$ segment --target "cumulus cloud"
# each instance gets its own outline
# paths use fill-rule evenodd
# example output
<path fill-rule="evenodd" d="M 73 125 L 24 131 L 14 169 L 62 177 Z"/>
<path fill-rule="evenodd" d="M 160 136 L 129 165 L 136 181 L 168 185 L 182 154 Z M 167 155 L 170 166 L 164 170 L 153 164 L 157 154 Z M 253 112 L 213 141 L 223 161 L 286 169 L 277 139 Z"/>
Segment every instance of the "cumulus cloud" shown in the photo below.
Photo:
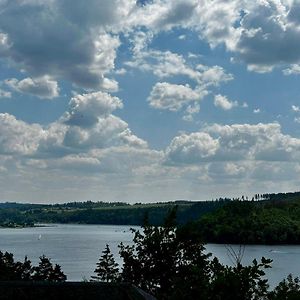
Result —
<path fill-rule="evenodd" d="M 9 114 L 5 113 L 0 113 L 0 154 L 8 154 L 31 155 L 37 150 L 40 139 L 45 135 L 41 126 L 37 124 L 28 124 L 22 121 L 18 120 L 13 116 Z"/>
<path fill-rule="evenodd" d="M 204 161 L 215 155 L 216 152 L 219 147 L 219 143 L 218 140 L 214 139 L 208 134 L 204 132 L 199 132 L 197 133 L 191 133 L 190 135 L 184 134 L 174 138 L 166 150 L 166 156 L 169 162 L 172 162 L 188 164 L 199 163 L 200 161 Z"/>
<path fill-rule="evenodd" d="M 218 94 L 219 95 L 215 95 L 214 100 L 214 104 L 215 106 L 220 108 L 224 110 L 231 110 L 233 108 L 238 106 L 238 102 L 236 101 L 231 101 L 225 96 Z"/>
<path fill-rule="evenodd" d="M 123 107 L 122 101 L 118 98 L 103 92 L 98 92 L 94 93 L 77 95 L 70 100 L 69 109 L 60 119 L 48 125 L 43 127 L 37 124 L 29 124 L 23 121 L 17 120 L 14 116 L 7 114 L 0 114 L 1 131 L 0 138 L 0 154 L 18 154 L 21 156 L 29 156 L 33 158 L 45 158 L 62 157 L 73 154 L 86 153 L 93 149 L 103 149 L 111 147 L 125 146 L 143 149 L 147 148 L 147 143 L 133 134 L 126 122 L 112 114 L 113 111 Z"/>
<path fill-rule="evenodd" d="M 96 149 L 84 154 L 71 154 L 47 162 L 47 168 L 51 169 L 64 170 L 67 174 L 69 171 L 89 174 L 97 173 L 112 174 L 119 174 L 117 175 L 126 174 L 128 176 L 137 169 L 146 165 L 150 166 L 154 163 L 156 163 L 163 157 L 161 152 L 148 149 L 137 148 L 126 146 L 122 146 L 120 147 L 111 147 L 108 149 Z"/>
<path fill-rule="evenodd" d="M 209 43 L 212 48 L 222 44 L 233 54 L 235 61 L 242 61 L 247 64 L 249 69 L 258 72 L 269 72 L 276 66 L 281 66 L 292 65 L 284 70 L 284 75 L 297 74 L 299 71 L 298 63 L 300 59 L 299 52 L 299 31 L 300 21 L 298 17 L 299 11 L 299 3 L 296 1 L 244 1 L 236 0 L 232 1 L 216 0 L 210 1 L 206 0 L 196 1 L 192 0 L 184 1 L 167 1 L 155 0 L 144 6 L 139 12 L 139 17 L 135 17 L 135 24 L 143 25 L 154 31 L 169 30 L 176 27 L 187 28 L 192 30 L 198 32 L 200 39 L 204 39 Z"/>
<path fill-rule="evenodd" d="M 194 120 L 193 116 L 200 111 L 200 107 L 199 103 L 195 102 L 192 104 L 188 105 L 185 111 L 185 114 L 182 119 L 185 121 L 190 122 L 192 122 Z"/>
<path fill-rule="evenodd" d="M 206 128 L 201 132 L 181 135 L 174 138 L 166 151 L 166 162 L 173 164 L 186 164 L 206 162 L 224 161 L 297 161 L 300 157 L 300 139 L 294 138 L 288 135 L 284 135 L 281 131 L 281 127 L 278 123 L 260 124 L 254 125 L 247 124 L 221 125 L 216 124 Z"/>
<path fill-rule="evenodd" d="M 74 96 L 71 100 L 69 104 L 69 108 L 68 112 L 64 116 L 66 124 L 71 125 L 76 125 L 80 127 L 89 127 L 95 125 L 98 121 L 100 117 L 104 117 L 109 115 L 115 110 L 124 107 L 120 99 L 112 96 L 107 93 L 101 92 L 95 92 L 93 93 L 83 94 Z"/>
<path fill-rule="evenodd" d="M 34 78 L 49 75 L 56 79 L 66 79 L 79 86 L 89 89 L 94 89 L 102 87 L 104 78 L 114 67 L 114 62 L 116 55 L 116 50 L 120 44 L 118 36 L 104 32 L 110 29 L 117 32 L 122 26 L 126 17 L 135 5 L 135 1 L 116 0 L 107 2 L 102 2 L 90 0 L 83 5 L 68 0 L 58 1 L 54 0 L 45 2 L 39 1 L 19 1 L 13 2 L 5 1 L 0 3 L 1 14 L 0 23 L 0 55 L 12 61 L 17 68 L 24 70 Z"/>
<path fill-rule="evenodd" d="M 183 119 L 190 122 L 200 109 L 201 100 L 208 94 L 215 95 L 215 104 L 222 109 L 229 110 L 236 106 L 247 107 L 220 94 L 219 87 L 234 78 L 223 67 L 201 57 L 200 53 L 191 54 L 166 50 L 158 50 L 155 37 L 164 30 L 171 35 L 181 32 L 175 42 L 179 44 L 196 34 L 213 49 L 219 46 L 229 52 L 233 62 L 245 62 L 250 70 L 267 73 L 277 66 L 283 67 L 283 75 L 299 74 L 299 5 L 298 1 L 185 0 L 155 0 L 137 4 L 135 0 L 89 1 L 55 0 L 46 1 L 34 0 L 0 1 L 0 59 L 11 69 L 18 69 L 21 73 L 6 81 L 9 91 L 0 90 L 0 97 L 10 97 L 12 91 L 34 95 L 42 98 L 51 99 L 59 95 L 58 81 L 62 80 L 81 93 L 73 96 L 65 112 L 59 119 L 47 125 L 29 124 L 9 114 L 0 114 L 0 189 L 6 193 L 3 197 L 15 199 L 27 189 L 29 195 L 38 199 L 48 193 L 48 199 L 60 201 L 62 192 L 69 199 L 81 200 L 90 197 L 97 200 L 100 194 L 106 200 L 124 199 L 132 201 L 183 198 L 194 198 L 199 195 L 211 195 L 211 190 L 224 196 L 224 190 L 247 191 L 251 183 L 254 188 L 279 188 L 274 182 L 281 180 L 286 187 L 297 187 L 300 174 L 300 140 L 283 133 L 279 124 L 256 124 L 212 125 L 192 133 L 179 133 L 163 151 L 157 151 L 149 148 L 147 142 L 134 134 L 127 123 L 114 113 L 123 107 L 122 100 L 105 92 L 118 92 L 119 84 L 113 76 L 120 77 L 135 68 L 152 74 L 158 82 L 153 86 L 147 102 L 154 108 L 175 111 L 183 110 Z M 300 122 L 297 114 L 298 108 L 294 104 L 295 122 Z M 129 45 L 133 57 L 128 59 L 129 52 L 122 50 Z M 12 182 L 18 182 L 14 187 L 10 188 Z M 252 112 L 260 113 L 258 107 Z M 131 60 L 122 65 L 124 59 Z M 121 59 L 116 62 L 117 54 Z"/>
<path fill-rule="evenodd" d="M 220 66 L 208 66 L 200 64 L 191 64 L 181 55 L 169 51 L 147 50 L 147 51 L 142 47 L 134 54 L 134 60 L 126 63 L 129 67 L 137 68 L 145 72 L 151 72 L 159 78 L 161 79 L 175 77 L 186 77 L 186 80 L 190 80 L 194 81 L 196 87 L 193 90 L 187 83 L 183 84 L 172 84 L 165 82 L 159 82 L 154 85 L 148 100 L 151 106 L 158 109 L 167 109 L 171 111 L 178 111 L 184 106 L 190 105 L 189 111 L 193 110 L 195 114 L 195 103 L 191 102 L 199 101 L 211 92 L 214 87 L 218 87 L 222 83 L 228 82 L 233 79 L 232 74 L 228 73 Z M 185 120 L 191 121 L 192 119 L 191 113 L 187 111 L 184 117 Z M 198 107 L 197 112 L 200 111 Z"/>
<path fill-rule="evenodd" d="M 138 68 L 143 71 L 148 71 L 153 72 L 153 74 L 160 78 L 165 78 L 177 76 L 184 76 L 194 81 L 199 85 L 204 86 L 217 86 L 224 82 L 229 81 L 233 79 L 233 75 L 226 72 L 221 66 L 214 66 L 210 67 L 205 65 L 197 64 L 199 65 L 189 64 L 183 56 L 179 54 L 170 51 L 148 50 L 141 48 L 136 54 L 135 52 L 134 60 L 126 63 L 127 66 Z"/>
<path fill-rule="evenodd" d="M 164 109 L 172 111 L 177 111 L 191 102 L 200 101 L 203 97 L 207 95 L 207 91 L 203 90 L 204 91 L 198 90 L 193 90 L 190 86 L 186 85 L 182 85 L 172 84 L 165 82 L 160 82 L 155 84 L 148 98 L 151 107 L 158 109 Z M 191 106 L 188 110 L 192 110 Z"/>
<path fill-rule="evenodd" d="M 298 64 L 294 64 L 290 65 L 290 67 L 283 70 L 283 74 L 286 75 L 296 75 L 300 74 L 300 65 Z"/>
<path fill-rule="evenodd" d="M 45 77 L 35 78 L 28 78 L 30 77 L 20 80 L 18 80 L 15 78 L 5 80 L 6 85 L 10 87 L 12 89 L 20 93 L 23 93 L 33 95 L 39 97 L 39 98 L 52 99 L 59 96 L 59 90 L 58 83 L 54 80 L 47 76 L 43 76 Z"/>
<path fill-rule="evenodd" d="M 249 69 L 258 72 L 270 72 L 275 66 L 293 65 L 283 73 L 287 75 L 297 72 L 297 63 L 300 59 L 299 52 L 300 43 L 299 42 L 300 33 L 299 28 L 299 18 L 296 17 L 299 6 L 298 1 L 274 1 L 270 0 L 266 1 L 230 1 L 226 6 L 225 1 L 217 0 L 213 6 L 212 11 L 211 20 L 207 19 L 207 23 L 200 31 L 212 46 L 222 43 L 226 45 L 227 49 L 231 51 L 235 54 L 235 59 L 246 63 Z M 205 17 L 208 14 L 205 9 L 200 14 Z M 209 1 L 204 1 L 207 7 Z M 225 26 L 219 26 L 225 21 Z M 219 18 L 220 14 L 224 17 Z"/>
<path fill-rule="evenodd" d="M 0 98 L 11 98 L 11 92 L 7 91 L 4 90 L 0 88 Z"/>
<path fill-rule="evenodd" d="M 67 79 L 79 86 L 88 89 L 104 88 L 103 80 L 112 74 L 117 50 L 120 44 L 119 33 L 125 33 L 125 37 L 134 36 L 134 42 L 133 53 L 136 55 L 146 48 L 153 35 L 163 31 L 168 31 L 178 27 L 191 30 L 198 33 L 200 39 L 207 41 L 212 48 L 224 44 L 227 50 L 231 52 L 235 61 L 244 61 L 250 70 L 265 72 L 272 70 L 274 66 L 290 65 L 283 73 L 288 74 L 296 74 L 299 70 L 299 18 L 296 17 L 299 10 L 299 3 L 295 1 L 251 1 L 200 0 L 175 1 L 155 0 L 139 5 L 133 0 L 116 0 L 105 2 L 90 0 L 84 5 L 68 0 L 55 0 L 44 2 L 37 0 L 33 1 L 1 1 L 0 40 L 0 55 L 10 60 L 20 69 L 27 71 L 31 77 L 40 77 L 46 74 L 50 75 L 56 79 L 61 78 Z M 187 76 L 199 76 L 193 72 L 184 70 Z M 117 88 L 114 83 L 113 90 Z"/>
<path fill-rule="evenodd" d="M 300 107 L 296 106 L 297 105 L 292 105 L 291 109 L 292 107 L 292 111 L 296 112 L 300 112 Z"/>

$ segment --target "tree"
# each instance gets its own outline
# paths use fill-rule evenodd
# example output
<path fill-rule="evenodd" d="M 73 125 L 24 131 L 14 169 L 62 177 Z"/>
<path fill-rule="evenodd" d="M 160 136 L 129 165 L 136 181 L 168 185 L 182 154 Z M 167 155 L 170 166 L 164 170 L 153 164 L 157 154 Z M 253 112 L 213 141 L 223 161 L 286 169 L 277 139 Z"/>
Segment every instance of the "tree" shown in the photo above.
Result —
<path fill-rule="evenodd" d="M 294 279 L 290 273 L 287 278 L 280 282 L 276 288 L 272 291 L 270 292 L 269 299 L 272 300 L 295 300 L 300 299 L 300 281 L 298 277 L 295 278 Z"/>
<path fill-rule="evenodd" d="M 57 264 L 53 267 L 52 263 L 51 263 L 50 259 L 43 255 L 43 256 L 40 257 L 40 261 L 38 266 L 37 267 L 33 267 L 33 271 L 32 280 L 39 281 L 60 282 L 64 282 L 67 278 L 65 274 L 61 271 L 61 267 Z"/>
<path fill-rule="evenodd" d="M 224 266 L 215 258 L 211 261 L 210 268 L 211 271 L 210 278 L 211 276 L 209 297 L 206 299 L 213 300 L 229 300 L 233 299 L 254 300 L 258 300 L 268 299 L 268 280 L 263 278 L 265 274 L 264 269 L 269 268 L 272 261 L 263 257 L 259 263 L 254 259 L 251 266 L 243 266 L 238 260 L 235 266 Z"/>
<path fill-rule="evenodd" d="M 147 223 L 142 227 L 142 231 L 134 230 L 133 244 L 129 245 L 120 244 L 120 255 L 123 260 L 123 265 L 119 277 L 120 281 L 131 283 L 154 295 L 161 300 L 193 299 L 220 300 L 238 299 L 249 300 L 268 300 L 268 284 L 264 276 L 264 269 L 270 267 L 271 260 L 263 258 L 258 263 L 255 259 L 252 264 L 244 267 L 241 263 L 240 255 L 236 255 L 237 260 L 235 266 L 225 266 L 220 263 L 217 258 L 211 259 L 211 254 L 205 252 L 205 248 L 198 234 L 189 227 L 177 227 L 175 222 L 177 210 L 173 209 L 166 218 L 163 226 L 152 226 Z M 102 279 L 111 272 L 109 268 L 101 268 Z M 107 247 L 102 257 L 112 259 Z"/>
<path fill-rule="evenodd" d="M 147 224 L 142 227 L 142 233 L 137 230 L 133 230 L 134 234 L 133 245 L 120 245 L 120 255 L 123 260 L 123 266 L 121 274 L 121 279 L 126 282 L 130 282 L 151 293 L 161 299 L 168 299 L 172 295 L 180 298 L 177 299 L 187 299 L 188 294 L 192 300 L 200 297 L 200 289 L 203 295 L 205 287 L 208 285 L 209 259 L 209 254 L 204 254 L 204 247 L 202 243 L 199 239 L 192 239 L 187 235 L 180 235 L 175 223 L 176 217 L 176 208 L 169 213 L 164 222 L 163 226 L 160 227 Z"/>
<path fill-rule="evenodd" d="M 111 252 L 108 244 L 106 244 L 106 246 L 102 253 L 104 254 L 100 257 L 98 264 L 97 262 L 97 267 L 94 271 L 95 274 L 96 272 L 96 276 L 91 276 L 92 280 L 93 281 L 97 281 L 114 282 L 118 281 L 119 277 L 119 270 L 118 265 L 115 261 L 113 255 Z"/>
<path fill-rule="evenodd" d="M 13 254 L 8 252 L 2 253 L 0 250 L 0 279 L 1 281 L 12 280 L 30 280 L 31 278 L 32 272 L 32 268 L 30 260 L 28 260 L 26 256 L 23 263 L 21 262 L 15 262 L 14 259 Z"/>

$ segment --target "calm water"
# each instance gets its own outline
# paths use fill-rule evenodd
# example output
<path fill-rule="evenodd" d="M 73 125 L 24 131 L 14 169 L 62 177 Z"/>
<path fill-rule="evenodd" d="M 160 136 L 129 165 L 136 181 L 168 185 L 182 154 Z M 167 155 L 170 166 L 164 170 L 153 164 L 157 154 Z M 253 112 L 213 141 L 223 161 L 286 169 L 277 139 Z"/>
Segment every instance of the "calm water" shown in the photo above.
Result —
<path fill-rule="evenodd" d="M 99 225 L 63 225 L 60 224 L 53 226 L 18 229 L 0 229 L 0 250 L 12 252 L 18 260 L 23 260 L 25 255 L 35 264 L 38 262 L 38 257 L 43 254 L 51 258 L 53 263 L 57 263 L 61 265 L 63 270 L 68 277 L 68 280 L 75 280 L 89 279 L 92 274 L 97 262 L 106 243 L 110 244 L 111 249 L 114 254 L 118 254 L 118 249 L 117 245 L 121 242 L 126 243 L 130 243 L 132 239 L 131 226 Z M 290 273 L 296 275 L 300 275 L 300 265 L 297 263 L 300 256 L 300 246 L 246 246 L 242 263 L 246 264 L 251 262 L 255 258 L 265 257 L 273 259 L 273 268 L 268 270 L 268 277 L 272 286 L 276 284 Z M 231 264 L 231 260 L 228 254 L 228 251 L 224 245 L 209 244 L 206 248 L 224 263 Z"/>

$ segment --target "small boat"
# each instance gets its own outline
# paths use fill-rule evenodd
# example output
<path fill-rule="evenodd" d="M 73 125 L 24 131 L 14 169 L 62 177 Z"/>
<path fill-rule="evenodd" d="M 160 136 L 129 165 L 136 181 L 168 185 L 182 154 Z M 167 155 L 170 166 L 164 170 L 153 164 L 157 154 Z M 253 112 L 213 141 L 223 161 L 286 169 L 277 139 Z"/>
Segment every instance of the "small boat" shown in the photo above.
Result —
<path fill-rule="evenodd" d="M 38 240 L 41 240 L 42 236 L 41 233 L 38 237 Z"/>

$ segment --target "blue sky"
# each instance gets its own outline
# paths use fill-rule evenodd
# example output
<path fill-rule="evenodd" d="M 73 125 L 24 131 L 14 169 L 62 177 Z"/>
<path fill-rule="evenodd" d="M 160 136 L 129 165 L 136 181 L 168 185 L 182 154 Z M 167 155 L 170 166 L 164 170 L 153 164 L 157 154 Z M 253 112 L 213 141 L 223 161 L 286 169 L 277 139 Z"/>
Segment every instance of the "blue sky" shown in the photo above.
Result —
<path fill-rule="evenodd" d="M 300 2 L 289 0 L 248 1 L 202 0 L 155 0 L 151 1 L 115 0 L 110 1 L 90 0 L 86 1 L 56 0 L 20 0 L 12 1 L 0 0 L 0 177 L 1 201 L 58 202 L 91 200 L 141 202 L 166 201 L 179 199 L 202 200 L 225 196 L 251 195 L 255 193 L 290 191 L 298 190 L 300 175 L 300 31 Z"/>

